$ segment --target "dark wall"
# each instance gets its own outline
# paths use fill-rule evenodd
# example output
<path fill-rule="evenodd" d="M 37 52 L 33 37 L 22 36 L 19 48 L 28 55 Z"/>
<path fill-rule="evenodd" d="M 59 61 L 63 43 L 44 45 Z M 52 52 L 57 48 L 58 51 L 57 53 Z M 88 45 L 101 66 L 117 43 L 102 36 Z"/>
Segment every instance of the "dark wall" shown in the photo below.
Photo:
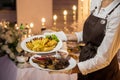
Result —
<path fill-rule="evenodd" d="M 17 22 L 17 18 L 16 9 L 16 0 L 0 0 L 0 21 L 4 20 L 9 21 L 13 23 Z"/>
<path fill-rule="evenodd" d="M 16 0 L 0 0 L 0 9 L 7 9 L 16 10 Z"/>

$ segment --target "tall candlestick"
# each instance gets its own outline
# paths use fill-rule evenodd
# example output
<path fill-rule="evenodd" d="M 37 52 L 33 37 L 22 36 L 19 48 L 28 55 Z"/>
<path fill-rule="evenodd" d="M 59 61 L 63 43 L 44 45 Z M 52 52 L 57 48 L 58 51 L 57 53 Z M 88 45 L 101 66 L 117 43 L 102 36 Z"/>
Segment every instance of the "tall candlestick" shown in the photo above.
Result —
<path fill-rule="evenodd" d="M 72 10 L 73 8 L 73 20 L 75 24 L 76 21 L 76 12 L 77 8 L 76 5 L 73 5 Z"/>
<path fill-rule="evenodd" d="M 33 28 L 34 26 L 34 24 L 32 23 L 30 23 L 30 28 Z"/>
<path fill-rule="evenodd" d="M 64 19 L 64 24 L 65 24 L 64 28 L 65 32 L 68 32 L 67 23 L 67 14 L 68 14 L 67 10 L 65 10 L 63 11 Z"/>
<path fill-rule="evenodd" d="M 32 21 L 30 24 L 30 29 L 29 27 L 30 31 L 30 34 L 28 35 L 33 35 L 32 27 L 33 28 L 34 27 L 34 23 Z"/>
<path fill-rule="evenodd" d="M 42 22 L 42 26 L 45 26 L 46 19 L 44 18 L 42 18 L 41 21 Z"/>
<path fill-rule="evenodd" d="M 54 15 L 53 18 L 54 21 L 53 25 L 56 25 L 57 15 Z"/>
<path fill-rule="evenodd" d="M 58 28 L 56 26 L 56 22 L 58 17 L 56 16 L 58 15 L 53 15 L 53 25 L 52 29 L 55 31 L 58 31 Z"/>
<path fill-rule="evenodd" d="M 41 31 L 45 30 L 46 29 L 45 25 L 46 19 L 44 18 L 41 19 L 42 24 Z"/>
<path fill-rule="evenodd" d="M 63 11 L 64 19 L 64 24 L 67 24 L 67 14 L 68 14 L 67 10 L 65 10 Z"/>

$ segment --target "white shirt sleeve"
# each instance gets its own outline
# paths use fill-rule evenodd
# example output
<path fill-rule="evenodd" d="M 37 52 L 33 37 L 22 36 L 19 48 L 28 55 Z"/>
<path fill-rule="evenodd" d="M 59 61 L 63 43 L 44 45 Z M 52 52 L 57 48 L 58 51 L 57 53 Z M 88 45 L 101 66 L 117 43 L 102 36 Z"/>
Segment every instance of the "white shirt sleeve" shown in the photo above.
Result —
<path fill-rule="evenodd" d="M 117 28 L 120 22 L 120 10 L 119 12 L 120 7 L 119 7 L 110 15 L 112 16 L 109 16 L 108 22 L 107 24 L 105 36 L 101 44 L 98 48 L 97 53 L 95 57 L 85 61 L 81 62 L 78 63 L 78 66 L 82 74 L 84 74 L 84 75 L 98 70 L 103 68 L 109 65 L 111 61 L 115 55 L 117 53 L 112 54 L 108 53 L 107 52 L 109 48 L 110 47 L 113 40 L 114 35 Z"/>

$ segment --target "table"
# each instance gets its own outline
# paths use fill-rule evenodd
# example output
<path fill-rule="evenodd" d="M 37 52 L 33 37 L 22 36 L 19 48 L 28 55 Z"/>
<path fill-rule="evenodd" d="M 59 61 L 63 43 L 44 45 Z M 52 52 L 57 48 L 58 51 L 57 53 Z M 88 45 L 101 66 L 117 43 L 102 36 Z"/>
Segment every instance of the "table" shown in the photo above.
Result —
<path fill-rule="evenodd" d="M 22 69 L 18 68 L 17 79 L 18 80 L 77 80 L 77 74 L 73 74 L 71 75 L 63 73 L 50 73 L 46 71 L 44 71 L 34 68 L 26 68 Z"/>
<path fill-rule="evenodd" d="M 77 80 L 77 74 L 70 74 L 72 75 L 69 74 L 61 73 L 55 72 L 57 73 L 50 73 L 47 71 L 40 70 L 35 68 L 31 66 L 30 67 L 28 63 L 28 66 L 25 68 L 18 68 L 17 71 L 17 80 Z M 67 50 L 67 43 L 65 42 L 63 42 L 63 45 L 61 49 L 64 50 L 62 49 Z M 76 57 L 71 54 L 70 55 L 74 57 Z"/>
<path fill-rule="evenodd" d="M 0 80 L 16 80 L 17 72 L 17 68 L 14 62 L 12 62 L 8 56 L 9 55 L 5 55 L 5 56 L 0 57 Z"/>
<path fill-rule="evenodd" d="M 17 68 L 13 62 L 9 59 L 7 55 L 6 56 L 0 57 L 0 64 L 1 62 L 0 71 L 0 80 L 77 80 L 77 74 L 71 74 L 71 75 L 63 73 L 50 73 L 46 71 L 44 71 L 34 68 L 30 66 L 29 68 L 29 66 L 24 68 Z M 70 55 L 77 59 L 77 56 L 75 55 L 78 55 L 77 52 L 73 52 L 72 54 L 72 52 L 68 55 Z M 61 48 L 67 50 L 68 47 L 66 47 L 66 43 L 63 44 L 65 45 Z M 70 50 L 76 50 L 72 48 L 74 48 L 73 43 L 71 43 L 72 47 Z M 119 57 L 119 62 L 120 60 L 120 55 Z M 17 75 L 17 79 L 16 77 Z"/>
<path fill-rule="evenodd" d="M 17 80 L 77 80 L 77 74 L 71 74 L 71 75 L 63 73 L 48 73 L 50 72 L 40 70 L 32 67 L 27 67 L 29 68 L 22 68 L 24 69 L 18 68 L 17 71 Z M 66 43 L 64 43 L 64 49 L 66 49 L 66 45 L 65 47 Z M 74 57 L 74 55 L 70 53 L 70 55 Z M 75 47 L 73 45 L 71 46 Z M 74 43 L 70 43 L 72 44 Z M 77 53 L 76 55 L 78 55 Z"/>

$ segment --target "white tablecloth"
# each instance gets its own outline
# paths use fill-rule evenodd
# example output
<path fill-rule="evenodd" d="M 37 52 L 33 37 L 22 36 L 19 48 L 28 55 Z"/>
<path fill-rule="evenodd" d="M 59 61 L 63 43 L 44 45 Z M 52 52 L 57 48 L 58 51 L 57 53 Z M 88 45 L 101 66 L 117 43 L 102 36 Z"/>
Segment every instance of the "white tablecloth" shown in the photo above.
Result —
<path fill-rule="evenodd" d="M 22 69 L 18 68 L 17 71 L 18 71 L 17 74 L 17 79 L 15 80 L 77 80 L 77 74 L 67 75 L 69 74 L 59 73 L 55 73 L 51 74 L 46 71 L 44 71 L 34 68 L 24 68 Z M 119 64 L 120 66 L 120 63 Z"/>
<path fill-rule="evenodd" d="M 77 74 L 73 74 L 71 75 L 63 73 L 48 73 L 50 72 L 40 70 L 32 67 L 33 68 L 29 67 L 31 68 L 24 68 L 22 69 L 18 68 L 17 80 L 77 80 Z M 62 46 L 61 50 L 66 50 L 67 52 L 67 47 L 66 42 L 63 42 L 63 46 Z"/>
<path fill-rule="evenodd" d="M 16 80 L 16 75 L 17 77 L 16 73 L 17 75 L 17 68 L 14 62 L 11 61 L 7 55 L 6 55 L 2 57 L 0 57 L 0 80 Z"/>
<path fill-rule="evenodd" d="M 35 68 L 24 68 L 22 69 L 18 68 L 17 80 L 77 80 L 77 74 L 67 75 L 69 74 L 61 73 L 48 73 L 47 71 L 43 71 Z"/>

